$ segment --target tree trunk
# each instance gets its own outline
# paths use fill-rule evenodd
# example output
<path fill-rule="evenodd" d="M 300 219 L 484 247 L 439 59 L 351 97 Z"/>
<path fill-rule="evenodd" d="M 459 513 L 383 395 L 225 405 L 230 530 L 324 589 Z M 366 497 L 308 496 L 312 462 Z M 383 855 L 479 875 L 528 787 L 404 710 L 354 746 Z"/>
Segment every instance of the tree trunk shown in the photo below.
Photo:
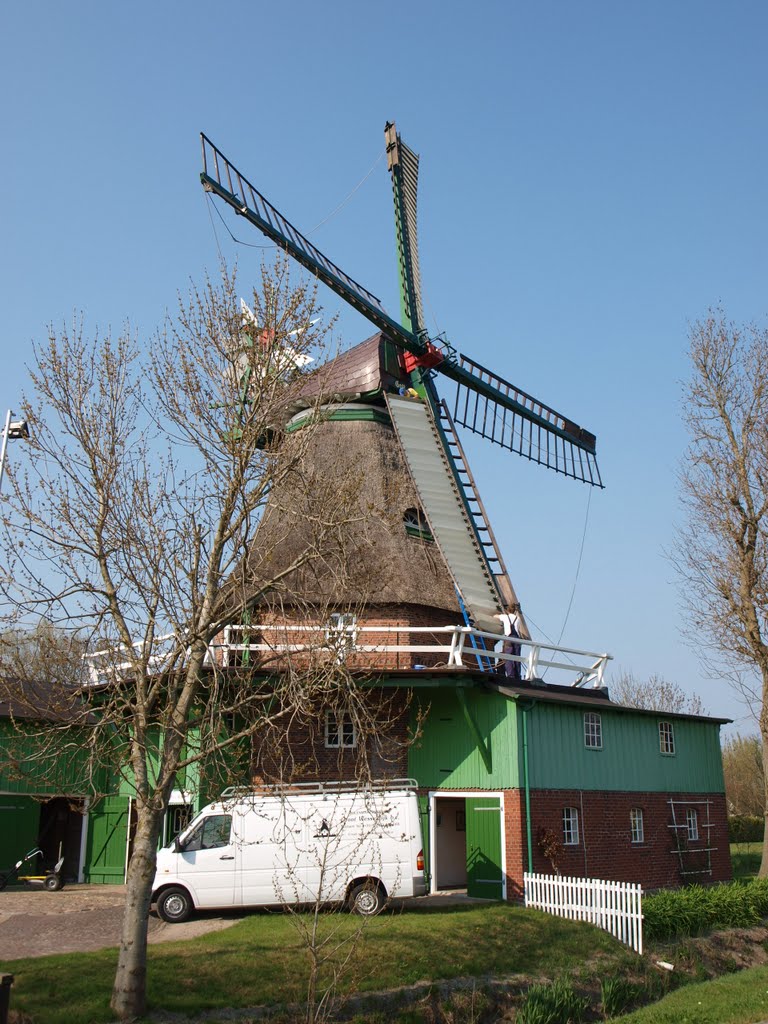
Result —
<path fill-rule="evenodd" d="M 759 878 L 768 878 L 768 708 L 764 699 L 762 713 L 760 717 L 760 726 L 762 742 L 762 753 L 764 776 L 764 827 L 763 844 L 761 864 L 758 873 Z"/>
<path fill-rule="evenodd" d="M 112 994 L 111 1007 L 121 1020 L 129 1020 L 144 1016 L 146 1008 L 147 932 L 152 888 L 155 873 L 157 844 L 164 811 L 145 804 L 140 809 L 127 880 L 127 889 L 118 962 Z"/>

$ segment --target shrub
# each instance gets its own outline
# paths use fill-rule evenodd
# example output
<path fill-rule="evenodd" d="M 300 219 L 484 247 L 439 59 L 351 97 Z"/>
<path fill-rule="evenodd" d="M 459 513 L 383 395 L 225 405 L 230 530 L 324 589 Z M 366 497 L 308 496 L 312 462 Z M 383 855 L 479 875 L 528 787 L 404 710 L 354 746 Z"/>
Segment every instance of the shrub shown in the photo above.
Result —
<path fill-rule="evenodd" d="M 729 818 L 729 841 L 733 843 L 750 842 L 763 843 L 764 825 L 764 818 L 750 815 L 734 815 Z"/>
<path fill-rule="evenodd" d="M 559 979 L 550 984 L 536 984 L 531 986 L 516 1017 L 517 1024 L 580 1024 L 589 1005 L 589 1000 L 576 994 L 570 982 L 566 979 Z"/>
<path fill-rule="evenodd" d="M 649 941 L 661 941 L 683 936 L 693 936 L 718 928 L 747 927 L 757 923 L 768 914 L 768 879 L 755 879 L 743 882 L 736 882 L 708 887 L 695 885 L 676 891 L 662 891 L 644 898 L 643 907 L 645 935 Z"/>

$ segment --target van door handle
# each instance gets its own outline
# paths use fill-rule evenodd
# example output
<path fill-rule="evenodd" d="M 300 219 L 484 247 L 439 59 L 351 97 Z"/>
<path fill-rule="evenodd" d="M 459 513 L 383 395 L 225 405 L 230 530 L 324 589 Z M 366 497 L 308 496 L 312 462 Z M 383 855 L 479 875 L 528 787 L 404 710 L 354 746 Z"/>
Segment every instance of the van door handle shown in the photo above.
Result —
<path fill-rule="evenodd" d="M 221 855 L 220 858 L 222 860 L 233 860 L 235 859 L 234 855 Z"/>

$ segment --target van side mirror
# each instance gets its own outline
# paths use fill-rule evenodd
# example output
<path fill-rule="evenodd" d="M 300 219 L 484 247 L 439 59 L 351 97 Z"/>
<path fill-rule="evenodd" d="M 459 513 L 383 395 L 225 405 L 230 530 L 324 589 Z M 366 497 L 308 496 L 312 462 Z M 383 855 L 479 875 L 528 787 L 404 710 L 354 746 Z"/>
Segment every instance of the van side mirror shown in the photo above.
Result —
<path fill-rule="evenodd" d="M 181 852 L 183 848 L 178 836 L 174 837 L 174 851 L 177 853 Z"/>

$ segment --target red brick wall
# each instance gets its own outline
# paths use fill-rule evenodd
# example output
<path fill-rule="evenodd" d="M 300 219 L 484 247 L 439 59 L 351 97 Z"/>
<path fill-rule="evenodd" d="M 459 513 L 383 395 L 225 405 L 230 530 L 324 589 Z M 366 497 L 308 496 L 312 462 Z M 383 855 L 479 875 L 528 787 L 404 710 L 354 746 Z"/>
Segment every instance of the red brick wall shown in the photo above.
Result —
<path fill-rule="evenodd" d="M 409 725 L 409 694 L 402 690 L 373 690 L 358 696 L 355 702 L 360 729 L 357 746 L 353 748 L 330 748 L 325 746 L 325 706 L 319 706 L 314 716 L 295 717 L 287 727 L 287 735 L 278 726 L 274 740 L 267 733 L 254 737 L 252 771 L 254 784 L 284 782 L 305 782 L 351 780 L 369 772 L 373 778 L 402 778 L 407 776 L 408 767 Z"/>
<path fill-rule="evenodd" d="M 422 634 L 411 632 L 412 627 L 431 627 L 457 624 L 446 610 L 423 605 L 397 604 L 367 605 L 357 622 L 358 627 L 396 627 L 396 632 L 384 632 L 358 633 L 358 644 L 371 647 L 400 646 L 449 646 L 451 635 L 438 632 Z M 262 620 L 264 625 L 280 625 L 280 630 L 264 630 L 262 637 L 258 637 L 259 626 L 255 624 L 250 628 L 251 642 L 264 642 L 282 646 L 287 644 L 308 645 L 312 650 L 303 655 L 292 655 L 293 664 L 314 662 L 318 658 L 334 658 L 335 654 L 325 648 L 325 620 L 312 630 L 296 629 L 299 624 L 303 627 L 313 625 L 312 620 L 303 615 L 299 617 L 287 610 L 283 615 L 265 614 Z M 428 667 L 436 667 L 447 664 L 448 656 L 446 652 L 388 652 L 377 650 L 368 652 L 353 652 L 346 655 L 345 664 L 351 669 L 391 670 L 409 669 L 418 664 Z M 258 655 L 254 652 L 250 662 L 265 668 L 279 668 L 280 658 L 263 653 Z M 217 637 L 215 643 L 224 643 L 222 635 Z"/>
<path fill-rule="evenodd" d="M 527 843 L 525 828 L 525 799 L 524 790 L 506 790 L 504 794 L 506 871 L 507 875 L 507 899 L 512 900 L 523 899 L 523 874 L 526 869 Z"/>
<path fill-rule="evenodd" d="M 728 839 L 726 802 L 723 794 L 648 793 L 563 790 L 535 790 L 531 792 L 531 807 L 534 871 L 551 874 L 552 866 L 538 847 L 540 829 L 551 829 L 563 841 L 562 811 L 564 807 L 576 807 L 579 817 L 579 845 L 564 846 L 558 865 L 561 874 L 641 883 L 645 889 L 680 886 L 684 880 L 705 884 L 732 878 Z M 522 865 L 526 857 L 524 792 L 516 791 L 517 799 L 507 792 L 507 857 L 510 891 L 519 891 L 522 881 Z M 686 805 L 698 811 L 699 841 L 688 844 L 691 854 L 684 854 L 685 870 L 706 867 L 706 846 L 714 847 L 711 853 L 712 874 L 681 876 L 680 859 L 673 851 L 674 845 L 670 799 L 695 802 L 676 806 L 677 822 L 684 822 Z M 644 843 L 631 843 L 630 811 L 633 807 L 643 809 Z M 522 857 L 516 848 L 518 835 L 522 835 Z M 700 801 L 709 800 L 709 822 L 712 827 L 707 830 L 707 806 Z M 514 819 L 519 813 L 519 827 Z"/>

